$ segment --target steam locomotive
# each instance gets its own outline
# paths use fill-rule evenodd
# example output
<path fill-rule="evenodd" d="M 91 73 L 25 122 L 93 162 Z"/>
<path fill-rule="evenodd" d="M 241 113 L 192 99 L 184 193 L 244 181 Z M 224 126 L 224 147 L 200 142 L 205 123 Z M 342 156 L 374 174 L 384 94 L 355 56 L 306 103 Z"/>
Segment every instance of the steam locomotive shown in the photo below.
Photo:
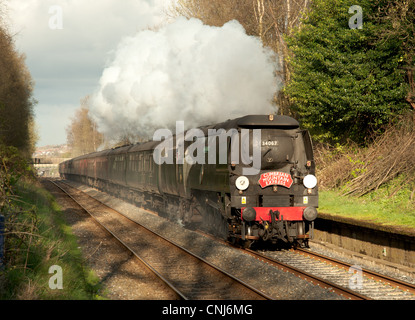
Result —
<path fill-rule="evenodd" d="M 313 233 L 318 204 L 318 190 L 311 138 L 308 131 L 300 129 L 299 123 L 291 117 L 279 115 L 249 115 L 221 123 L 172 134 L 154 135 L 153 141 L 125 146 L 81 156 L 61 163 L 59 169 L 61 178 L 80 182 L 124 199 L 139 206 L 152 209 L 161 215 L 193 228 L 201 228 L 224 239 L 249 245 L 255 242 L 306 246 Z"/>

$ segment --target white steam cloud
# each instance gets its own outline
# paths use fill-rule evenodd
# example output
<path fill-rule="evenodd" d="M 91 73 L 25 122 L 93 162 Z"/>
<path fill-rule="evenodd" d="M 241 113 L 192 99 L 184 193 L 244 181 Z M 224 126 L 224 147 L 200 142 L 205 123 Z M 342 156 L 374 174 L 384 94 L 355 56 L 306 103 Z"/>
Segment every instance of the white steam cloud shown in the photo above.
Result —
<path fill-rule="evenodd" d="M 216 123 L 247 114 L 263 114 L 274 112 L 275 108 L 271 102 L 278 88 L 279 82 L 275 75 L 275 57 L 272 51 L 263 47 L 261 42 L 258 38 L 246 35 L 244 28 L 236 21 L 227 22 L 222 28 L 203 25 L 200 20 L 180 18 L 174 22 L 156 31 L 141 31 L 134 36 L 124 38 L 115 51 L 113 60 L 103 72 L 98 90 L 93 97 L 91 110 L 99 122 L 100 127 L 109 137 L 116 138 L 128 131 L 144 137 L 152 137 L 155 130 L 162 128 L 174 129 L 176 121 L 182 120 L 187 128 Z"/>

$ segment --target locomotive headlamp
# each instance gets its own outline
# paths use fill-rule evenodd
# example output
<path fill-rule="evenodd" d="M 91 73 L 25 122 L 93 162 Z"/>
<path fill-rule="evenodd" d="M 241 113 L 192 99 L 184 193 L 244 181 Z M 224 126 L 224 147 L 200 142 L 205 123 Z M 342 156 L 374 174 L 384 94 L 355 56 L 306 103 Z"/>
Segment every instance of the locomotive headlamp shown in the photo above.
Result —
<path fill-rule="evenodd" d="M 246 190 L 248 188 L 249 184 L 249 179 L 245 176 L 241 176 L 237 178 L 235 184 L 237 189 L 240 190 Z"/>
<path fill-rule="evenodd" d="M 314 175 L 308 174 L 310 175 L 305 176 L 303 180 L 303 183 L 306 188 L 310 189 L 314 188 L 317 184 L 317 179 Z"/>
<path fill-rule="evenodd" d="M 312 221 L 314 221 L 317 217 L 317 213 L 318 215 L 316 208 L 312 207 L 308 207 L 304 209 L 303 214 L 304 219 L 311 222 Z"/>

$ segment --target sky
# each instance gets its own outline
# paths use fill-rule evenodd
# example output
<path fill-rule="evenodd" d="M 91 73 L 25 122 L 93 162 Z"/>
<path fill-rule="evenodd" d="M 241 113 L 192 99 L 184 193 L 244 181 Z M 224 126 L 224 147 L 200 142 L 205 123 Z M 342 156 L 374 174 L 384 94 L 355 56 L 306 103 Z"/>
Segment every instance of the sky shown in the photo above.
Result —
<path fill-rule="evenodd" d="M 152 133 L 159 128 L 174 127 L 176 121 L 183 120 L 192 127 L 220 122 L 248 114 L 259 113 L 266 114 L 275 111 L 270 103 L 280 84 L 275 76 L 276 56 L 271 50 L 264 47 L 258 38 L 247 35 L 241 24 L 232 20 L 219 27 L 207 26 L 197 19 L 173 18 L 168 15 L 168 9 L 174 0 L 2 0 L 8 7 L 9 28 L 14 37 L 17 50 L 26 55 L 26 62 L 35 83 L 34 98 L 38 102 L 35 108 L 35 118 L 39 135 L 38 147 L 65 144 L 67 139 L 66 130 L 80 105 L 80 100 L 90 94 L 90 112 L 108 139 L 119 139 L 128 131 L 135 131 L 139 136 L 151 139 Z"/>
<path fill-rule="evenodd" d="M 132 35 L 148 27 L 153 27 L 166 22 L 167 17 L 165 8 L 169 5 L 170 1 L 166 0 L 52 0 L 6 0 L 4 4 L 7 8 L 9 28 L 14 37 L 17 50 L 26 55 L 26 62 L 35 83 L 34 97 L 38 102 L 35 108 L 35 119 L 38 127 L 39 137 L 38 146 L 66 144 L 66 129 L 80 104 L 82 98 L 94 92 L 104 69 L 115 49 L 123 37 Z"/>

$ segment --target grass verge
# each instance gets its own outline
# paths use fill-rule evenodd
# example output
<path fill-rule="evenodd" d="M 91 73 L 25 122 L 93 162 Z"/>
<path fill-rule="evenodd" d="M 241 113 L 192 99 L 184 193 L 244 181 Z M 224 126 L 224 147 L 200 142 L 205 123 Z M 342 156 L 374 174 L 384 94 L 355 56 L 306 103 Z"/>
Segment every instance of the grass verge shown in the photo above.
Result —
<path fill-rule="evenodd" d="M 415 219 L 414 190 L 403 184 L 406 177 L 402 176 L 395 179 L 389 183 L 372 192 L 360 197 L 354 196 L 344 196 L 344 190 L 339 189 L 335 190 L 319 191 L 319 211 L 335 215 L 363 220 L 384 225 L 409 228 L 415 229 Z"/>
<path fill-rule="evenodd" d="M 18 185 L 17 198 L 14 205 L 20 209 L 20 214 L 14 224 L 26 224 L 25 238 L 19 238 L 14 241 L 5 242 L 10 246 L 6 250 L 6 254 L 13 255 L 9 260 L 14 262 L 6 265 L 0 273 L 0 299 L 25 299 L 52 300 L 56 299 L 63 300 L 82 300 L 101 299 L 99 293 L 101 289 L 98 279 L 90 269 L 86 268 L 80 251 L 78 247 L 76 237 L 72 234 L 71 229 L 66 223 L 59 207 L 52 196 L 38 183 L 20 181 Z M 62 288 L 57 288 L 60 269 L 62 273 Z M 8 235 L 6 229 L 6 236 L 12 238 L 12 232 L 16 233 L 21 231 L 13 231 Z M 28 221 L 32 223 L 28 229 Z"/>

